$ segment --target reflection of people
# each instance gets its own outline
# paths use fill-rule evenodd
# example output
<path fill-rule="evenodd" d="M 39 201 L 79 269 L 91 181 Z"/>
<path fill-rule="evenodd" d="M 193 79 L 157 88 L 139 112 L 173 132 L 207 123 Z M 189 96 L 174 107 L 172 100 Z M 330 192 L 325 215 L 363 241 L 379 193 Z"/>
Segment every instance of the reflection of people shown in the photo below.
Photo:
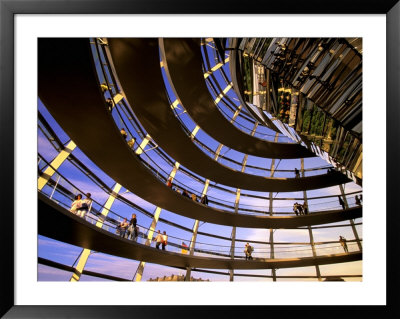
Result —
<path fill-rule="evenodd" d="M 341 244 L 343 248 L 346 253 L 348 252 L 347 242 L 345 238 L 341 236 L 340 235 L 339 241 Z"/>
<path fill-rule="evenodd" d="M 188 250 L 188 246 L 183 242 L 182 243 L 182 254 L 187 254 Z"/>

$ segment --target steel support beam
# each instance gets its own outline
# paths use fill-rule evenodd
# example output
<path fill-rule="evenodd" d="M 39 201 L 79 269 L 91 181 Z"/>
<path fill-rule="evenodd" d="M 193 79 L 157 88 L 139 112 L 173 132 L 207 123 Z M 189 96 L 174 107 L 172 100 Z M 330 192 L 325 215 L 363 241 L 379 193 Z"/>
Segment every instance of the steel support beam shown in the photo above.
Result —
<path fill-rule="evenodd" d="M 273 237 L 274 231 L 273 229 L 269 229 L 269 233 L 270 251 L 270 258 L 273 259 L 275 258 L 274 251 L 274 241 Z M 273 192 L 269 192 L 269 211 L 271 217 L 273 214 Z M 274 175 L 275 171 L 275 159 L 272 159 L 270 169 L 270 175 L 271 179 Z M 271 270 L 273 281 L 276 281 L 276 269 L 271 269 Z M 279 134 L 277 132 L 275 135 L 274 142 L 278 141 Z"/>
<path fill-rule="evenodd" d="M 353 233 L 355 237 L 359 250 L 362 251 L 362 245 L 358 235 L 358 233 L 355 226 L 354 221 L 353 219 L 350 219 L 350 224 L 352 228 Z M 344 188 L 342 184 L 339 185 L 339 186 L 342 197 L 345 204 L 346 209 L 348 209 L 349 208 L 348 203 L 345 192 L 344 193 Z"/>
<path fill-rule="evenodd" d="M 104 221 L 108 214 L 110 209 L 116 198 L 122 186 L 120 184 L 116 183 L 113 188 L 112 192 L 109 196 L 106 202 L 103 207 L 101 214 L 98 219 L 96 223 L 96 227 L 102 228 L 103 224 Z M 91 250 L 86 248 L 82 250 L 78 263 L 71 278 L 70 279 L 71 282 L 75 282 L 80 280 L 80 278 L 91 252 Z"/>
<path fill-rule="evenodd" d="M 199 226 L 199 220 L 195 220 L 193 227 L 193 231 L 189 249 L 190 256 L 192 256 L 194 254 L 194 250 L 197 238 L 197 234 Z M 205 182 L 204 187 L 202 192 L 202 196 L 207 194 L 209 183 L 210 181 L 207 179 Z M 186 270 L 185 281 L 190 281 L 191 271 L 191 269 L 193 268 L 189 267 Z"/>
<path fill-rule="evenodd" d="M 309 234 L 311 247 L 312 249 L 313 257 L 315 257 L 317 256 L 313 236 L 312 230 L 310 226 L 308 226 L 308 230 Z M 315 265 L 316 270 L 316 274 L 318 278 L 318 281 L 322 281 L 319 265 Z M 305 176 L 304 167 L 304 158 L 301 158 L 301 168 L 300 173 L 301 171 L 301 176 L 304 177 Z M 305 191 L 303 191 L 304 199 L 304 201 L 307 205 L 308 206 L 307 196 L 307 192 Z M 310 213 L 310 211 L 307 212 Z"/>
<path fill-rule="evenodd" d="M 53 175 L 56 172 L 54 171 L 60 167 L 60 166 L 68 157 L 76 147 L 76 144 L 71 140 L 65 147 L 53 160 L 38 179 L 38 191 L 42 190 L 49 180 Z"/>
<path fill-rule="evenodd" d="M 148 231 L 147 238 L 145 244 L 146 246 L 150 246 L 152 241 L 154 232 L 162 209 L 161 207 L 157 207 L 154 213 L 153 219 Z M 137 269 L 134 277 L 136 282 L 137 281 L 141 281 L 143 274 L 144 268 L 146 263 L 147 262 L 141 261 Z M 169 176 L 169 179 L 170 177 L 172 182 L 180 165 L 177 161 L 175 164 Z"/>

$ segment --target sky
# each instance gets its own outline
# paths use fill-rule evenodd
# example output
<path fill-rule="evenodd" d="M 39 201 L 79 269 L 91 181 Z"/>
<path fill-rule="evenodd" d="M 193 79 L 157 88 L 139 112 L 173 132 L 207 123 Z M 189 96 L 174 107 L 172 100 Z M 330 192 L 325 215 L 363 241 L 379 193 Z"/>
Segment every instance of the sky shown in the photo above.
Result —
<path fill-rule="evenodd" d="M 57 171 L 71 183 L 60 177 L 58 183 L 74 193 L 78 193 L 77 187 L 85 193 L 90 191 L 99 208 L 107 199 L 109 195 L 69 161 L 65 161 Z M 292 245 L 276 245 L 276 258 L 307 256 L 312 254 L 309 243 L 310 239 L 308 229 L 297 229 L 293 230 L 277 229 L 274 233 L 274 241 L 280 243 L 296 243 Z M 85 269 L 132 280 L 139 262 L 96 252 L 90 256 Z M 42 236 L 38 236 L 38 256 L 72 266 L 81 252 L 81 248 L 56 241 Z M 306 192 L 308 197 L 333 196 L 309 201 L 310 212 L 322 210 L 336 209 L 340 208 L 336 195 L 340 194 L 339 186 Z M 251 209 L 267 212 L 269 208 L 268 193 L 242 190 L 238 208 Z M 328 242 L 337 241 L 340 234 L 349 240 L 355 239 L 348 221 L 337 223 L 349 226 L 313 230 L 314 242 Z M 117 219 L 128 217 L 134 212 L 138 215 L 138 222 L 143 232 L 151 224 L 152 218 L 120 201 L 116 200 L 111 209 L 110 217 Z M 322 275 L 362 275 L 362 261 L 357 262 L 323 266 L 319 267 Z M 210 200 L 221 201 L 233 208 L 236 189 L 211 182 L 207 193 Z M 274 212 L 292 213 L 293 198 L 303 197 L 303 192 L 288 192 L 284 193 L 273 193 Z M 153 149 L 156 145 L 156 141 L 145 147 L 146 160 L 156 163 L 160 172 L 164 171 L 167 175 L 171 172 L 174 159 L 165 160 L 159 154 L 161 147 Z M 230 240 L 219 239 L 198 234 L 196 247 L 228 253 L 230 248 Z M 175 180 L 193 191 L 202 192 L 204 179 L 193 172 L 183 173 L 182 165 L 176 175 Z M 99 169 L 84 153 L 80 151 L 79 146 L 71 153 L 77 158 L 108 186 L 112 188 L 116 182 Z M 72 274 L 46 266 L 38 265 L 38 281 L 67 281 Z M 185 273 L 184 271 L 165 266 L 146 263 L 142 280 L 168 275 Z M 269 242 L 269 229 L 255 229 L 237 228 L 236 239 Z M 156 228 L 168 232 L 170 242 L 190 241 L 192 233 L 159 221 Z M 38 131 L 38 152 L 49 163 L 58 153 L 40 129 Z M 246 168 L 245 173 L 263 175 L 270 172 L 261 169 L 269 168 L 272 160 L 249 155 L 246 164 L 262 168 L 260 169 Z M 69 138 L 48 112 L 42 103 L 38 98 L 38 109 L 64 144 L 68 142 Z M 200 222 L 199 231 L 231 238 L 232 227 Z M 139 206 L 151 215 L 155 212 L 156 206 L 140 198 L 122 187 L 121 193 L 125 198 Z M 189 229 L 193 228 L 194 220 L 163 210 L 159 218 L 172 221 Z M 305 168 L 325 167 L 323 169 L 304 174 L 325 174 L 328 164 L 320 158 L 308 158 L 304 160 Z M 279 269 L 276 275 L 315 275 L 315 267 L 305 267 L 298 269 Z M 191 132 L 197 125 L 184 110 L 182 104 L 173 110 Z M 293 160 L 276 160 L 275 169 L 293 171 L 294 167 L 300 168 L 300 159 Z M 200 128 L 195 137 L 215 151 L 219 143 Z M 217 275 L 193 271 L 192 276 L 213 281 L 229 281 L 229 275 Z M 220 154 L 241 164 L 245 154 L 235 151 L 224 146 Z M 342 252 L 337 243 L 318 245 L 317 255 Z M 227 85 L 221 74 L 222 69 L 229 78 L 229 61 L 213 73 L 223 90 Z M 269 244 L 254 244 L 254 257 L 264 257 L 269 255 Z M 117 126 L 121 128 L 122 122 L 129 123 L 130 132 L 134 132 L 129 116 L 124 115 L 121 108 L 122 118 L 113 110 L 113 115 Z M 274 132 L 266 127 L 259 125 L 256 136 L 263 136 L 269 140 L 273 140 Z M 246 127 L 252 129 L 253 124 L 239 115 L 233 124 L 242 129 Z M 68 206 L 71 202 L 55 189 L 53 198 Z M 247 281 L 272 280 L 269 278 L 245 277 L 237 276 L 234 281 Z M 349 182 L 345 187 L 345 192 L 350 193 L 362 190 L 359 186 Z M 237 273 L 272 275 L 270 270 L 246 271 L 234 271 Z M 235 164 L 228 160 L 220 160 L 221 164 L 237 169 L 241 169 L 240 165 Z M 226 95 L 238 106 L 239 102 L 232 88 Z M 171 102 L 176 99 L 168 82 L 164 76 L 166 86 Z M 293 172 L 276 172 L 274 177 L 293 177 Z M 221 101 L 218 106 L 222 112 L 232 115 L 228 107 Z M 238 242 L 235 251 L 237 255 L 243 255 L 243 242 Z M 50 196 L 53 191 L 52 187 L 46 186 L 42 191 Z M 206 46 L 210 57 L 214 56 L 212 43 Z M 82 276 L 81 281 L 101 280 L 88 276 Z M 349 242 L 349 251 L 357 250 L 357 245 Z M 362 225 L 356 226 L 359 237 L 362 238 Z M 354 195 L 349 195 L 349 205 L 354 205 Z M 278 140 L 283 143 L 289 141 L 285 136 Z M 168 250 L 178 252 L 178 248 L 169 246 Z M 359 281 L 359 276 L 345 279 Z M 42 161 L 37 165 L 41 168 L 46 164 Z M 59 175 L 55 174 L 52 179 L 56 182 Z M 265 198 L 253 198 L 245 195 L 252 195 Z M 361 223 L 362 219 L 357 219 L 354 223 Z M 219 207 L 211 202 L 210 206 Z M 100 65 L 96 59 L 98 71 Z M 224 191 L 215 186 L 228 190 Z M 139 140 L 141 136 L 134 136 Z M 201 182 L 195 179 L 200 178 Z"/>

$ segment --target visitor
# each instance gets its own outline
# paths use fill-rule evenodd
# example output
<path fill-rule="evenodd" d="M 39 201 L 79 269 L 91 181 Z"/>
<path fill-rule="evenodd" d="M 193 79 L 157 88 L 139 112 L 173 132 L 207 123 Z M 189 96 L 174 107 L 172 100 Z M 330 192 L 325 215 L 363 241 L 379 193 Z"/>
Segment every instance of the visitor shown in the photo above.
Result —
<path fill-rule="evenodd" d="M 138 235 L 137 230 L 137 221 L 136 214 L 132 214 L 129 224 L 128 230 L 127 233 L 127 237 L 129 240 L 129 236 L 133 241 L 133 239 L 137 240 L 136 239 Z"/>
<path fill-rule="evenodd" d="M 182 254 L 187 254 L 188 250 L 188 246 L 183 242 L 182 243 Z"/>
<path fill-rule="evenodd" d="M 187 191 L 185 190 L 183 190 L 182 195 L 183 196 L 189 198 L 190 198 L 190 197 Z"/>
<path fill-rule="evenodd" d="M 130 148 L 134 148 L 133 147 L 135 143 L 135 139 L 134 138 L 130 138 L 132 139 L 127 142 L 127 143 Z"/>
<path fill-rule="evenodd" d="M 348 253 L 347 241 L 344 237 L 340 236 L 339 241 L 341 244 L 341 245 L 346 253 Z"/>
<path fill-rule="evenodd" d="M 303 211 L 306 216 L 308 213 L 308 206 L 307 202 L 304 201 L 302 207 L 303 207 Z"/>
<path fill-rule="evenodd" d="M 201 203 L 205 205 L 208 205 L 208 199 L 207 195 L 203 195 L 201 198 Z"/>
<path fill-rule="evenodd" d="M 191 199 L 196 202 L 197 201 L 197 197 L 196 194 L 192 193 L 191 195 Z"/>
<path fill-rule="evenodd" d="M 171 188 L 172 188 L 172 178 L 170 177 L 167 181 L 166 185 Z"/>
<path fill-rule="evenodd" d="M 155 242 L 156 240 L 156 249 L 159 249 L 160 243 L 161 245 L 163 238 L 162 240 L 162 235 L 161 235 L 159 230 L 157 230 L 157 234 L 154 240 Z"/>
<path fill-rule="evenodd" d="M 124 139 L 125 141 L 127 137 L 127 134 L 124 128 L 121 128 L 120 132 Z"/>
<path fill-rule="evenodd" d="M 342 207 L 344 211 L 345 209 L 345 204 L 341 197 L 340 198 L 340 194 L 339 196 L 338 194 L 339 203 Z"/>
<path fill-rule="evenodd" d="M 109 88 L 105 82 L 103 82 L 100 86 L 103 93 L 109 90 Z"/>
<path fill-rule="evenodd" d="M 299 215 L 298 212 L 298 205 L 300 205 L 296 202 L 295 204 L 294 202 L 293 209 L 293 210 L 297 217 Z"/>
<path fill-rule="evenodd" d="M 75 196 L 75 200 L 72 202 L 70 211 L 75 214 L 77 213 L 77 212 L 80 208 L 82 204 L 82 196 L 83 195 L 79 194 Z"/>
<path fill-rule="evenodd" d="M 167 245 L 168 236 L 166 235 L 166 231 L 164 231 L 162 237 L 162 250 L 165 250 L 165 248 Z"/>
<path fill-rule="evenodd" d="M 107 106 L 108 104 L 109 110 L 110 112 L 114 106 L 114 103 L 112 99 L 110 98 L 109 97 L 106 101 Z"/>
<path fill-rule="evenodd" d="M 127 218 L 124 218 L 122 222 L 119 224 L 120 232 L 120 237 L 125 237 L 125 234 L 127 229 L 129 225 L 127 221 Z"/>
<path fill-rule="evenodd" d="M 181 190 L 178 188 L 176 188 L 176 192 L 179 194 L 181 194 Z"/>
<path fill-rule="evenodd" d="M 245 251 L 246 258 L 245 256 L 246 260 L 251 260 L 253 259 L 251 255 L 254 249 L 249 243 L 246 243 L 244 253 Z"/>
<path fill-rule="evenodd" d="M 303 207 L 300 203 L 299 205 L 298 203 L 297 208 L 299 215 L 303 215 Z"/>
<path fill-rule="evenodd" d="M 296 168 L 295 169 L 295 178 L 299 178 L 300 176 L 299 170 Z"/>
<path fill-rule="evenodd" d="M 90 211 L 92 203 L 91 194 L 89 193 L 87 193 L 85 199 L 81 201 L 81 206 L 78 210 L 77 212 L 77 216 L 84 218 L 87 212 L 88 213 Z"/>
<path fill-rule="evenodd" d="M 355 202 L 357 206 L 361 206 L 361 200 L 360 199 L 356 194 L 355 198 Z"/>

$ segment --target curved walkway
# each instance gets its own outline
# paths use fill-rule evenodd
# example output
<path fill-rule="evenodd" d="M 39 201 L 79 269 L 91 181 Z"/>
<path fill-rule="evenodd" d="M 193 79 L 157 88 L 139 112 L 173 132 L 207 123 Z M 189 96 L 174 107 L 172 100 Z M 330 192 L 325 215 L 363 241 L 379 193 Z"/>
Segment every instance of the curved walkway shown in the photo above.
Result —
<path fill-rule="evenodd" d="M 357 252 L 336 254 L 320 256 L 315 258 L 311 257 L 297 258 L 273 259 L 266 259 L 258 258 L 251 261 L 234 259 L 211 258 L 196 256 L 191 256 L 160 250 L 125 239 L 97 227 L 74 215 L 43 195 L 39 193 L 38 217 L 38 224 L 39 234 L 51 238 L 81 247 L 108 254 L 121 257 L 155 263 L 172 267 L 191 267 L 213 269 L 261 269 L 302 267 L 354 261 L 362 259 L 362 252 Z"/>
<path fill-rule="evenodd" d="M 310 157 L 316 156 L 312 152 L 299 144 L 280 143 L 263 140 L 245 133 L 238 129 L 225 118 L 216 106 L 214 101 L 206 85 L 202 68 L 202 57 L 200 45 L 200 38 L 161 38 L 159 41 L 163 63 L 167 76 L 176 96 L 191 117 L 202 129 L 219 142 L 230 148 L 246 154 L 262 157 L 272 158 L 287 159 Z"/>
<path fill-rule="evenodd" d="M 159 51 L 157 39 L 121 39 L 111 38 L 109 42 L 109 46 L 118 78 L 134 112 L 145 129 L 160 146 L 173 158 L 187 168 L 201 176 L 221 184 L 237 188 L 256 191 L 266 191 L 285 192 L 316 189 L 338 185 L 351 181 L 341 173 L 318 175 L 302 178 L 269 178 L 240 172 L 216 162 L 197 147 L 180 127 L 180 123 L 171 110 L 170 103 L 168 99 L 159 64 Z"/>

